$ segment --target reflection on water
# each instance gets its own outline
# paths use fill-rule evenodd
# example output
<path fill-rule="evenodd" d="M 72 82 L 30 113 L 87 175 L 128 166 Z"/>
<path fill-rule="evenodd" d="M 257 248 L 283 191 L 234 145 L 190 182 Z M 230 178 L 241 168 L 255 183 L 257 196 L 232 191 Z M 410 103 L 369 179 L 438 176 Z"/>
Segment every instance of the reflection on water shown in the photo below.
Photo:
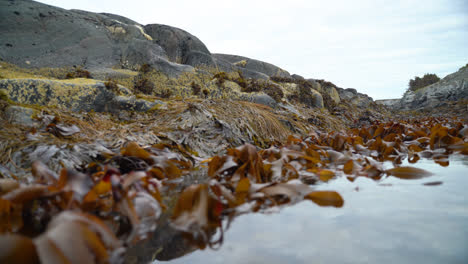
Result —
<path fill-rule="evenodd" d="M 423 159 L 412 165 L 436 173 L 432 177 L 408 181 L 390 177 L 378 182 L 362 177 L 350 182 L 344 177 L 317 186 L 317 189 L 332 189 L 338 191 L 346 201 L 342 208 L 320 207 L 306 200 L 296 205 L 282 209 L 279 213 L 269 214 L 248 214 L 237 217 L 226 232 L 224 244 L 219 250 L 199 250 L 177 259 L 171 260 L 170 263 L 340 263 L 468 263 L 468 196 L 466 190 L 468 183 L 468 157 L 450 157 L 450 166 L 442 167 L 432 161 Z"/>

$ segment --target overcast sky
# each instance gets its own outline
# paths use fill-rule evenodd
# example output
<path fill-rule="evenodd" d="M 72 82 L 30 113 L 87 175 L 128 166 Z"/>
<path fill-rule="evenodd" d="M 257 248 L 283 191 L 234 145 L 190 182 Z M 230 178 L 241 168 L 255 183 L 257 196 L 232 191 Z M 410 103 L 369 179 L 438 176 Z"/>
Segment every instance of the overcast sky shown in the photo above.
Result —
<path fill-rule="evenodd" d="M 325 0 L 303 0 L 263 1 L 248 0 L 225 1 L 203 0 L 134 0 L 130 1 L 118 0 L 41 0 L 41 2 L 69 9 L 80 9 L 89 11 L 114 13 L 128 17 L 142 24 L 158 23 L 179 27 L 198 37 L 212 53 L 223 53 L 241 55 L 272 63 L 290 72 L 309 78 L 326 79 L 343 88 L 354 88 L 376 99 L 393 98 L 401 97 L 407 87 L 409 79 L 428 73 L 435 73 L 441 78 L 457 70 L 468 63 L 468 0 L 392 0 L 388 1 L 378 0 L 349 1 Z"/>

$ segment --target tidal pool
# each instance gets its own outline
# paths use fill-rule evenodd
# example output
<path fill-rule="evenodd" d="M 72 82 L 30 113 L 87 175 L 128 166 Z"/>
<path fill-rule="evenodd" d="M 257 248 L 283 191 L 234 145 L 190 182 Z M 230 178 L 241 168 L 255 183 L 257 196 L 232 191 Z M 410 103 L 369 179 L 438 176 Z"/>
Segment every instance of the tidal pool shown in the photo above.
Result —
<path fill-rule="evenodd" d="M 243 215 L 235 218 L 225 233 L 224 242 L 218 250 L 207 249 L 195 251 L 178 259 L 173 259 L 168 263 L 221 263 L 225 264 L 236 263 L 468 263 L 468 156 L 452 156 L 448 167 L 442 167 L 431 160 L 421 160 L 415 164 L 405 164 L 425 169 L 435 174 L 431 177 L 415 180 L 402 180 L 391 176 L 378 182 L 361 176 L 351 183 L 344 176 L 316 186 L 316 190 L 336 190 L 343 196 L 345 203 L 342 208 L 320 207 L 309 201 L 283 208 L 276 213 L 265 214 L 257 213 Z"/>

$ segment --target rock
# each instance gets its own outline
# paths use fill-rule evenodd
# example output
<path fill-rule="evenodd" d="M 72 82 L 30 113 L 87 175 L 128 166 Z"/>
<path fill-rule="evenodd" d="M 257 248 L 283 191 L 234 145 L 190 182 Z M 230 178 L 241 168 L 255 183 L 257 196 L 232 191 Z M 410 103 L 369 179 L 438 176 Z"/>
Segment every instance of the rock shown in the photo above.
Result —
<path fill-rule="evenodd" d="M 319 92 L 323 92 L 322 87 L 316 80 L 312 79 L 307 79 L 307 80 L 311 85 L 313 89 Z"/>
<path fill-rule="evenodd" d="M 344 89 L 340 88 L 337 90 L 339 93 L 339 95 L 341 99 L 350 100 L 357 95 L 357 93 L 356 89 L 350 88 Z"/>
<path fill-rule="evenodd" d="M 314 107 L 323 108 L 324 106 L 323 98 L 321 93 L 311 88 L 311 86 L 306 84 L 307 85 L 286 82 L 282 82 L 277 84 L 281 86 L 281 87 L 289 101 L 297 101 L 302 103 L 310 107 Z"/>
<path fill-rule="evenodd" d="M 463 67 L 458 71 L 447 76 L 438 82 L 415 91 L 407 90 L 397 105 L 394 105 L 399 109 L 406 110 L 413 109 L 437 107 L 442 101 L 458 101 L 464 99 L 468 99 L 468 67 Z"/>
<path fill-rule="evenodd" d="M 286 71 L 272 64 L 265 62 L 241 56 L 236 55 L 222 54 L 211 54 L 216 59 L 228 62 L 232 64 L 239 64 L 241 61 L 244 66 L 240 68 L 246 76 L 250 72 L 244 73 L 243 69 L 248 70 L 254 72 L 258 72 L 266 75 L 269 77 L 273 76 L 286 77 L 290 77 L 290 74 Z"/>
<path fill-rule="evenodd" d="M 4 112 L 5 118 L 7 120 L 11 123 L 29 127 L 33 127 L 38 125 L 38 122 L 34 120 L 33 119 L 32 117 L 34 113 L 34 109 L 24 107 L 11 105 L 6 108 Z"/>
<path fill-rule="evenodd" d="M 15 102 L 25 104 L 36 104 L 46 106 L 55 106 L 69 109 L 73 111 L 84 111 L 107 112 L 116 113 L 123 110 L 144 112 L 149 110 L 158 104 L 158 102 L 151 102 L 141 99 L 136 99 L 134 95 L 128 96 L 118 96 L 107 89 L 103 83 L 91 80 L 81 79 L 65 81 L 57 81 L 38 79 L 5 79 L 0 81 L 0 88 L 7 91 L 9 99 Z"/>
<path fill-rule="evenodd" d="M 140 25 L 139 23 L 135 21 L 130 19 L 116 14 L 106 13 L 99 13 L 102 15 L 109 17 L 111 19 L 113 19 L 119 21 L 119 22 L 131 25 Z"/>
<path fill-rule="evenodd" d="M 367 95 L 357 92 L 357 90 L 353 88 L 347 88 L 345 89 L 337 87 L 335 88 L 341 100 L 347 100 L 352 103 L 358 106 L 359 107 L 368 107 L 371 102 L 372 104 L 373 100 L 373 99 Z"/>
<path fill-rule="evenodd" d="M 168 61 L 165 57 L 165 52 L 162 48 L 155 44 L 146 40 L 134 40 L 131 42 L 127 43 L 123 50 L 121 55 L 121 59 L 124 67 L 135 68 L 134 65 L 138 65 L 147 64 L 151 65 L 154 69 L 158 70 L 171 77 L 176 77 L 184 72 L 188 72 L 193 71 L 193 67 L 186 65 L 179 64 Z"/>
<path fill-rule="evenodd" d="M 324 107 L 323 98 L 321 94 L 317 91 L 313 90 L 311 90 L 311 97 L 309 98 L 304 98 L 304 100 L 308 106 L 313 107 L 322 108 Z"/>
<path fill-rule="evenodd" d="M 232 63 L 222 58 L 213 56 L 214 61 L 216 65 L 216 67 L 219 71 L 230 72 L 241 72 L 245 79 L 246 78 L 257 79 L 268 80 L 269 76 L 263 73 L 247 69 L 243 66 L 238 63 Z"/>
<path fill-rule="evenodd" d="M 151 24 L 144 26 L 144 30 L 153 38 L 153 42 L 156 43 L 164 49 L 170 61 L 182 64 L 187 64 L 193 66 L 199 66 L 203 65 L 211 67 L 215 66 L 215 63 L 208 49 L 198 38 L 187 32 L 181 29 L 165 25 L 157 24 Z"/>
<path fill-rule="evenodd" d="M 230 72 L 241 71 L 242 73 L 242 69 L 226 60 L 220 58 L 214 57 L 213 56 L 214 63 L 215 61 L 215 66 L 219 71 Z M 265 75 L 267 78 L 269 77 Z"/>
<path fill-rule="evenodd" d="M 256 79 L 268 80 L 269 78 L 269 76 L 263 73 L 247 69 L 240 69 L 241 72 L 245 78 Z"/>
<path fill-rule="evenodd" d="M 295 74 L 294 74 L 290 76 L 292 77 L 292 78 L 296 80 L 299 80 L 304 81 L 305 79 L 303 76 Z"/>
<path fill-rule="evenodd" d="M 249 101 L 259 104 L 265 105 L 271 107 L 271 108 L 275 108 L 279 105 L 278 104 L 273 98 L 266 94 L 262 93 L 258 93 L 256 94 L 252 94 L 254 95 L 250 96 Z"/>
<path fill-rule="evenodd" d="M 129 70 L 121 69 L 101 68 L 98 68 L 90 70 L 91 76 L 95 79 L 100 80 L 117 79 L 134 78 L 137 74 L 138 76 L 138 72 Z"/>
<path fill-rule="evenodd" d="M 381 100 L 376 100 L 375 102 L 378 104 L 386 106 L 392 108 L 396 107 L 399 104 L 400 100 L 401 99 L 385 99 Z"/>
<path fill-rule="evenodd" d="M 174 64 L 168 61 L 166 52 L 156 43 L 152 39 L 139 24 L 134 24 L 132 20 L 122 18 L 116 15 L 100 14 L 77 10 L 67 10 L 32 1 L 0 1 L 0 59 L 26 68 L 53 67 L 69 67 L 77 65 L 90 69 L 97 68 L 109 68 L 116 66 L 135 68 L 146 63 L 166 74 L 173 77 L 185 71 L 192 71 L 193 67 Z"/>
<path fill-rule="evenodd" d="M 340 97 L 337 91 L 334 87 L 328 86 L 327 86 L 322 90 L 324 90 L 323 92 L 327 93 L 335 104 L 336 104 L 340 103 Z"/>

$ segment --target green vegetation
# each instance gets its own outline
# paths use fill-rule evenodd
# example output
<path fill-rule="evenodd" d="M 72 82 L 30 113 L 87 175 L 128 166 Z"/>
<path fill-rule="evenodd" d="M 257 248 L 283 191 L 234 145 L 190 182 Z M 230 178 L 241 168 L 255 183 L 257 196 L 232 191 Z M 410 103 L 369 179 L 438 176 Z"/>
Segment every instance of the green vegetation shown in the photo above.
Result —
<path fill-rule="evenodd" d="M 417 76 L 409 81 L 409 88 L 407 88 L 411 91 L 415 91 L 419 89 L 435 83 L 439 81 L 441 79 L 435 74 L 431 74 L 427 73 L 421 78 Z"/>

